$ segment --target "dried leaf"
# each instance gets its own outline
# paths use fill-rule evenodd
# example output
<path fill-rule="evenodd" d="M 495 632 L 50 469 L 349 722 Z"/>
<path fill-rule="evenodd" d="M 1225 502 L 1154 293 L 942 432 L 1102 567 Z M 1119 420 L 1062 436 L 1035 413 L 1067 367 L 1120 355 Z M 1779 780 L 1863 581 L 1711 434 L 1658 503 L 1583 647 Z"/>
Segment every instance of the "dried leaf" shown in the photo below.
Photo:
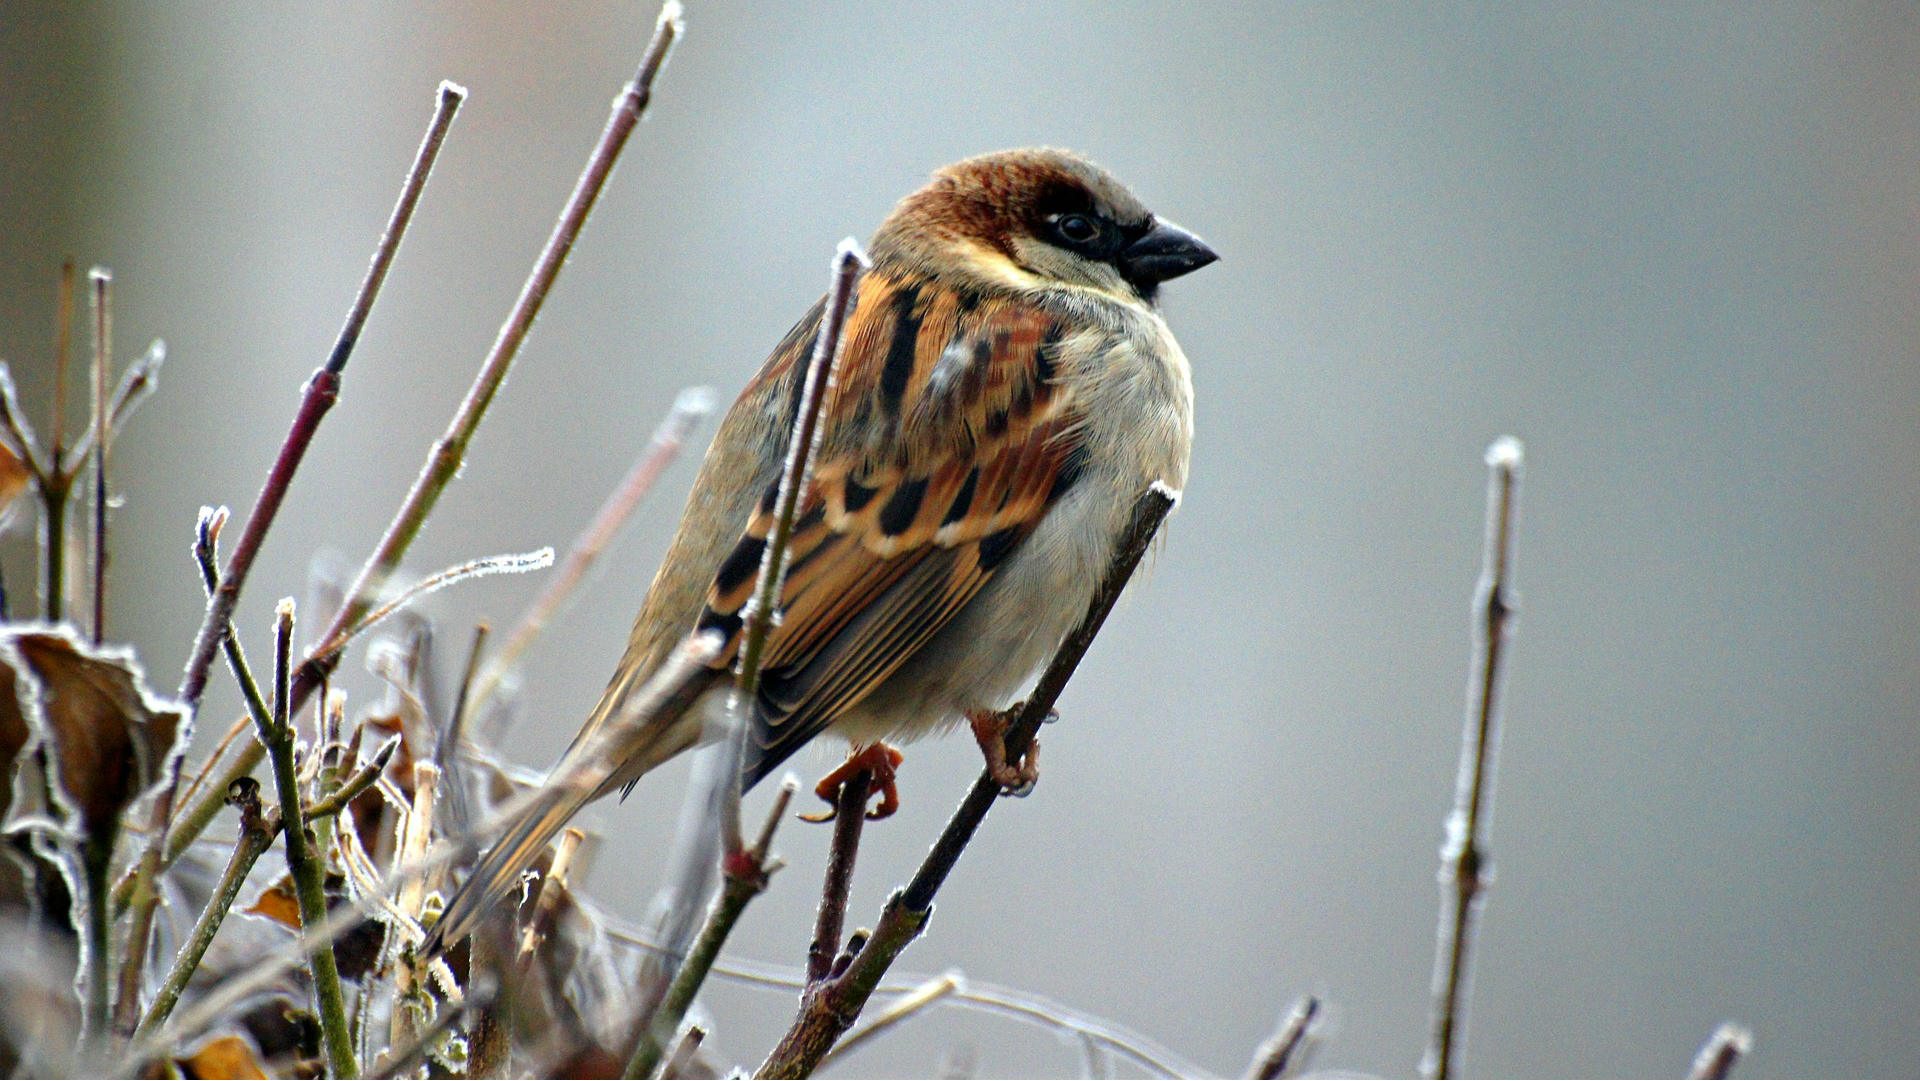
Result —
<path fill-rule="evenodd" d="M 183 1077 L 213 1079 L 264 1079 L 269 1076 L 257 1050 L 249 1040 L 239 1035 L 221 1035 L 209 1040 L 185 1058 L 175 1060 Z"/>
<path fill-rule="evenodd" d="M 16 499 L 26 490 L 30 479 L 30 474 L 25 462 L 4 441 L 0 441 L 0 529 L 11 523 Z"/>
<path fill-rule="evenodd" d="M 85 646 L 64 629 L 15 630 L 0 635 L 0 663 L 28 678 L 15 680 L 13 702 L 32 733 L 33 741 L 50 753 L 56 785 L 50 795 L 57 824 L 70 833 L 98 838 L 117 825 L 120 815 L 162 778 L 167 759 L 177 751 L 186 716 L 185 708 L 147 692 L 140 668 L 126 649 Z"/>
<path fill-rule="evenodd" d="M 262 891 L 254 901 L 242 910 L 245 914 L 257 916 L 276 922 L 292 930 L 298 930 L 301 926 L 301 919 L 292 881 L 290 874 L 282 877 Z"/>

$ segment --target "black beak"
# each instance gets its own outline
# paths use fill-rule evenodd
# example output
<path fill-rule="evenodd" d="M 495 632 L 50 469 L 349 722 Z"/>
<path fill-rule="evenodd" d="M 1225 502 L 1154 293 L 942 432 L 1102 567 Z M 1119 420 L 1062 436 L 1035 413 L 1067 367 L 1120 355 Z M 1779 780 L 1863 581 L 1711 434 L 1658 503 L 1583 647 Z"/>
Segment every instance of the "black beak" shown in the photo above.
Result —
<path fill-rule="evenodd" d="M 1119 253 L 1118 262 L 1124 275 L 1138 285 L 1151 286 L 1193 272 L 1218 260 L 1219 255 L 1195 235 L 1171 223 L 1159 222 L 1150 230 Z"/>

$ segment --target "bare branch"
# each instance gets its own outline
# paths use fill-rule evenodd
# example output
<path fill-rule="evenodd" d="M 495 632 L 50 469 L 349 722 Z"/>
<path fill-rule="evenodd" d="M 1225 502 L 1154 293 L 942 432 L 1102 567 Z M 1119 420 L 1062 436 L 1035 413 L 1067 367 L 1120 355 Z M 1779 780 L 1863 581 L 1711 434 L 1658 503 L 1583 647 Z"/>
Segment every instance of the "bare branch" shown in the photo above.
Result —
<path fill-rule="evenodd" d="M 915 1015 L 933 1006 L 961 989 L 964 977 L 957 971 L 949 971 L 930 980 L 901 996 L 867 1023 L 851 1032 L 822 1058 L 819 1067 L 823 1069 L 836 1059 L 850 1053 L 859 1046 Z"/>
<path fill-rule="evenodd" d="M 551 567 L 554 556 L 553 548 L 545 547 L 532 552 L 477 558 L 439 571 L 413 584 L 388 601 L 369 611 L 347 629 L 337 632 L 310 651 L 309 659 L 325 659 L 342 651 L 351 641 L 403 608 L 429 594 L 465 580 L 499 574 L 520 574 Z"/>
<path fill-rule="evenodd" d="M 290 598 L 281 600 L 276 612 L 273 715 L 269 726 L 259 733 L 271 759 L 281 814 L 287 862 L 294 884 L 315 999 L 330 1071 L 337 1078 L 357 1077 L 359 1072 L 349 1028 L 332 941 L 319 939 L 319 930 L 328 918 L 321 856 L 311 850 L 312 839 L 307 833 L 294 758 L 295 735 L 290 718 L 290 679 L 294 605 Z"/>
<path fill-rule="evenodd" d="M 622 1075 L 628 1078 L 651 1077 L 667 1040 L 678 1030 L 728 937 L 750 901 L 765 889 L 772 874 L 781 868 L 781 862 L 769 854 L 775 830 L 785 815 L 799 783 L 789 775 L 783 782 L 755 846 L 733 855 L 725 862 L 722 889 L 685 960 L 676 971 L 656 1010 L 639 1019 L 635 1048 Z"/>
<path fill-rule="evenodd" d="M 434 444 L 421 471 L 381 539 L 346 593 L 346 599 L 320 641 L 333 641 L 361 620 L 420 532 L 439 499 L 464 464 L 466 450 L 509 371 L 628 138 L 650 100 L 652 84 L 681 30 L 677 1 L 665 9 L 633 81 L 615 101 L 611 113 L 573 191 L 474 380 L 442 437 Z M 339 655 L 310 654 L 300 671 L 294 693 L 301 702 L 338 663 Z"/>
<path fill-rule="evenodd" d="M 1689 1077 L 1698 1081 L 1709 1079 L 1724 1079 L 1730 1076 L 1733 1069 L 1751 1050 L 1752 1033 L 1744 1027 L 1732 1022 L 1723 1022 L 1698 1052 L 1691 1066 Z"/>
<path fill-rule="evenodd" d="M 1308 1044 L 1320 1009 L 1320 1002 L 1315 996 L 1306 995 L 1295 1001 L 1277 1029 L 1257 1050 L 1245 1076 L 1256 1081 L 1264 1081 L 1293 1076 L 1301 1065 L 1302 1052 Z"/>
<path fill-rule="evenodd" d="M 218 586 L 211 597 L 182 678 L 179 696 L 191 709 L 198 707 L 215 652 L 230 619 L 250 568 L 324 416 L 337 400 L 345 367 L 413 215 L 430 172 L 466 91 L 453 84 L 443 82 L 437 93 L 435 110 L 371 263 L 326 363 L 309 378 L 293 421 L 245 524 Z M 293 705 L 296 710 L 306 697 L 304 692 Z"/>
<path fill-rule="evenodd" d="M 931 913 L 934 897 L 1002 790 L 1000 784 L 984 769 L 909 884 L 890 898 L 873 933 L 843 971 L 804 997 L 798 1018 L 755 1075 L 761 1077 L 806 1077 L 856 1018 L 894 960 L 921 931 Z M 1066 637 L 1007 731 L 1005 742 L 1010 761 L 1024 752 L 1090 645 L 1163 520 L 1176 503 L 1177 494 L 1157 483 L 1141 495 L 1116 547 L 1113 564 L 1081 623 Z"/>
<path fill-rule="evenodd" d="M 1474 921 L 1490 873 L 1485 841 L 1485 816 L 1491 797 L 1497 742 L 1497 700 L 1509 617 L 1508 578 L 1512 561 L 1514 504 L 1523 455 L 1521 444 L 1511 437 L 1502 437 L 1491 444 L 1485 456 L 1489 470 L 1483 564 L 1475 602 L 1475 658 L 1470 677 L 1455 805 L 1446 823 L 1446 841 L 1442 849 L 1442 903 L 1432 990 L 1433 1000 L 1431 1033 L 1420 1071 L 1429 1078 L 1452 1077 L 1464 1012 L 1464 993 Z"/>
<path fill-rule="evenodd" d="M 713 393 L 705 388 L 683 390 L 617 489 L 605 499 L 590 525 L 576 538 L 559 567 L 474 684 L 469 700 L 473 710 L 491 698 L 523 655 L 565 603 L 666 468 L 678 455 L 696 423 L 713 410 Z"/>

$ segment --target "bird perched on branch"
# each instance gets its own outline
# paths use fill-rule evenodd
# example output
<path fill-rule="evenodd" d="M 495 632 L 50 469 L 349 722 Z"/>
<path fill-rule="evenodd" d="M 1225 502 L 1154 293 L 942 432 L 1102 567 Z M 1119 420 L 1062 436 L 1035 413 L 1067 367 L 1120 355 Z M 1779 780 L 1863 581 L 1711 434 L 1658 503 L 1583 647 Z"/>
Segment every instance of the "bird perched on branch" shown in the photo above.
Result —
<path fill-rule="evenodd" d="M 970 722 L 995 780 L 1012 792 L 1032 787 L 1036 746 L 1019 763 L 1005 760 L 1006 707 L 1088 609 L 1137 497 L 1151 483 L 1184 485 L 1192 431 L 1190 366 L 1157 309 L 1159 285 L 1217 260 L 1200 238 L 1156 216 L 1103 169 L 1068 151 L 1022 148 L 949 165 L 898 205 L 871 239 L 872 264 L 847 315 L 836 382 L 826 391 L 812 480 L 798 501 L 778 622 L 767 641 L 760 690 L 747 709 L 750 725 L 742 783 L 749 788 L 818 734 L 830 730 L 852 744 L 850 759 L 817 789 L 830 802 L 843 778 L 870 769 L 883 816 L 899 805 L 892 777 L 900 756 L 884 743 Z M 592 747 L 682 640 L 697 629 L 714 631 L 725 644 L 683 692 L 639 719 L 601 782 L 540 801 L 512 821 L 450 904 L 428 947 L 458 941 L 583 804 L 635 780 L 701 739 L 703 710 L 725 699 L 748 605 L 773 523 L 781 469 L 825 301 L 788 332 L 720 425 L 614 676 L 567 755 Z"/>

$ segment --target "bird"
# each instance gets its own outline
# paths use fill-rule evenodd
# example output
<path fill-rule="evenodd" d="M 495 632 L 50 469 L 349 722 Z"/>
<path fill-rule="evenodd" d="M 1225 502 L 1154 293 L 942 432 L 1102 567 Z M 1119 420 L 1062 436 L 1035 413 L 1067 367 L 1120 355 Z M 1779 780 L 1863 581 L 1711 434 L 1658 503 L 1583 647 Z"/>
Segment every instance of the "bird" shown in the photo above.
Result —
<path fill-rule="evenodd" d="M 897 204 L 869 241 L 870 262 L 847 308 L 835 381 L 825 390 L 812 475 L 796 506 L 778 620 L 766 641 L 759 693 L 745 706 L 749 730 L 740 782 L 748 789 L 825 731 L 847 739 L 851 755 L 816 791 L 831 802 L 841 780 L 867 768 L 881 799 L 871 818 L 897 808 L 893 743 L 969 723 L 1002 790 L 1023 795 L 1037 778 L 1037 744 L 1015 763 L 1004 754 L 1007 707 L 1088 609 L 1138 496 L 1150 485 L 1184 486 L 1194 429 L 1191 367 L 1160 312 L 1160 285 L 1219 259 L 1197 235 L 1156 215 L 1105 169 L 1065 149 L 1023 148 L 975 156 L 947 166 Z M 695 480 L 676 534 L 646 595 L 612 679 L 553 774 L 592 751 L 615 722 L 640 725 L 620 738 L 617 759 L 596 785 L 547 793 L 508 822 L 446 907 L 423 949 L 428 956 L 466 936 L 582 806 L 636 780 L 701 740 L 703 710 L 724 708 L 747 609 L 774 522 L 782 465 L 826 303 L 823 297 L 784 337 L 723 418 Z M 621 716 L 678 645 L 700 631 L 723 643 L 682 693 L 638 720 Z"/>

